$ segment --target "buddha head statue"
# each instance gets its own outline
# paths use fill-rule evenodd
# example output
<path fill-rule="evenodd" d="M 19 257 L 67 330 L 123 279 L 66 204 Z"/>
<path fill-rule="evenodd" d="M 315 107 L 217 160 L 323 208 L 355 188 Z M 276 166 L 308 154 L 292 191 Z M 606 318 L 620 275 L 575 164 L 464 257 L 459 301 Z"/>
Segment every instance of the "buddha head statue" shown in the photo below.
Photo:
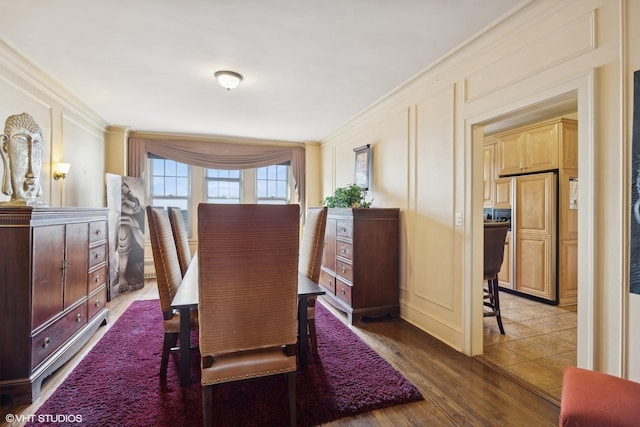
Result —
<path fill-rule="evenodd" d="M 24 204 L 34 201 L 41 193 L 40 176 L 43 154 L 43 139 L 41 129 L 32 117 L 26 113 L 10 116 L 6 119 L 4 133 L 0 137 L 0 152 L 2 156 L 4 167 L 2 190 L 4 194 L 11 196 L 10 204 Z"/>

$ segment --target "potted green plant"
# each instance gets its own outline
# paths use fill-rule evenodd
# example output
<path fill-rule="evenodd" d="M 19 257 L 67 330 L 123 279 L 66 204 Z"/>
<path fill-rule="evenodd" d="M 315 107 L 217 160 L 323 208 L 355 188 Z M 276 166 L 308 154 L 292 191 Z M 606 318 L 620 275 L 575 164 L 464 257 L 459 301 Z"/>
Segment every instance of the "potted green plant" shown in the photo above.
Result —
<path fill-rule="evenodd" d="M 354 184 L 347 185 L 349 186 L 336 188 L 333 195 L 325 198 L 322 202 L 322 204 L 330 208 L 370 208 L 372 201 L 366 201 L 366 190 Z"/>

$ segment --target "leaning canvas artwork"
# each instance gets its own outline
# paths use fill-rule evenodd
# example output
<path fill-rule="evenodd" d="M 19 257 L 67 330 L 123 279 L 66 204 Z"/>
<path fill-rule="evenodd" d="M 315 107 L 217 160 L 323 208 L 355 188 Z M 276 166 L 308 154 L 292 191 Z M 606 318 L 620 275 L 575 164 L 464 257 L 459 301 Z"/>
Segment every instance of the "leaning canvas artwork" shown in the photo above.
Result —
<path fill-rule="evenodd" d="M 109 208 L 109 221 L 110 273 L 109 300 L 114 298 L 119 294 L 144 287 L 144 244 L 145 222 L 144 181 L 139 178 L 107 174 L 106 180 L 107 186 L 107 204 Z"/>
<path fill-rule="evenodd" d="M 631 206 L 632 210 L 630 222 L 630 293 L 640 294 L 640 69 L 634 73 L 633 117 L 632 154 L 632 174 L 631 197 Z"/>

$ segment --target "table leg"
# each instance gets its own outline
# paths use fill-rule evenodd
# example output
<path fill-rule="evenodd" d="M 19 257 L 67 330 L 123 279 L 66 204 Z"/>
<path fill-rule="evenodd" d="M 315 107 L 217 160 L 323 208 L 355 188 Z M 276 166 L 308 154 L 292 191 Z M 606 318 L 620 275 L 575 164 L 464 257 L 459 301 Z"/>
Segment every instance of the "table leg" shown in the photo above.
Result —
<path fill-rule="evenodd" d="M 179 308 L 180 318 L 179 347 L 180 365 L 180 382 L 181 386 L 186 386 L 190 385 L 190 308 Z"/>
<path fill-rule="evenodd" d="M 307 314 L 308 296 L 299 296 L 298 301 L 298 325 L 299 357 L 300 365 L 305 366 L 308 362 L 308 343 Z"/>

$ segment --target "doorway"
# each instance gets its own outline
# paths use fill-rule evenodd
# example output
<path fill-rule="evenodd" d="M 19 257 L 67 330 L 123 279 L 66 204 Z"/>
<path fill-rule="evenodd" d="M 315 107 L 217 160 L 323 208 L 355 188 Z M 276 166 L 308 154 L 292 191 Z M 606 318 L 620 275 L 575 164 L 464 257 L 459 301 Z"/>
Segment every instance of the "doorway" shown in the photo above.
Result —
<path fill-rule="evenodd" d="M 579 252 L 587 256 L 578 256 L 580 270 L 578 297 L 583 303 L 575 307 L 554 307 L 502 292 L 505 327 L 508 337 L 498 337 L 492 328 L 496 322 L 494 318 L 482 319 L 482 313 L 478 313 L 472 318 L 482 326 L 473 326 L 472 347 L 482 341 L 482 350 L 475 346 L 476 356 L 486 353 L 482 358 L 497 369 L 537 391 L 541 391 L 552 400 L 559 401 L 560 388 L 552 386 L 548 387 L 537 380 L 543 380 L 545 375 L 532 373 L 531 369 L 527 369 L 527 363 L 546 363 L 549 368 L 549 362 L 542 359 L 551 355 L 555 360 L 556 371 L 560 373 L 565 366 L 577 365 L 583 367 L 592 365 L 593 350 L 589 348 L 593 335 L 593 318 L 589 318 L 586 308 L 592 301 L 593 277 L 589 272 L 588 260 L 592 260 L 593 250 L 588 243 L 588 236 L 592 234 L 592 210 L 588 206 L 592 199 L 591 186 L 579 188 L 582 211 L 578 214 L 579 230 L 586 230 L 580 233 Z M 580 164 L 579 181 L 589 184 L 593 175 L 589 160 L 593 140 L 592 75 L 588 75 L 568 90 L 559 95 L 551 95 L 538 99 L 532 98 L 528 104 L 524 101 L 521 105 L 506 106 L 491 117 L 479 119 L 472 126 L 474 150 L 482 151 L 484 136 L 526 124 L 567 115 L 571 115 L 579 120 L 578 156 Z M 481 244 L 476 245 L 475 240 L 482 241 L 482 223 L 485 218 L 480 196 L 482 185 L 475 185 L 473 206 L 474 270 L 481 276 L 483 257 Z M 543 317 L 563 319 L 564 325 L 560 330 L 550 330 L 541 326 Z M 481 179 L 483 155 L 474 154 L 474 179 Z M 535 345 L 540 351 L 526 354 L 525 347 L 532 348 L 534 339 L 527 342 L 527 333 L 539 336 Z M 523 327 L 539 321 L 539 330 L 532 333 Z M 543 350 L 540 342 L 551 342 L 558 348 Z M 483 296 L 476 290 L 471 289 L 470 294 L 479 299 Z M 510 336 L 509 323 L 516 329 Z M 547 384 L 557 383 L 558 379 L 550 379 Z M 480 306 L 476 300 L 474 308 Z M 581 325 L 578 331 L 577 324 Z"/>

